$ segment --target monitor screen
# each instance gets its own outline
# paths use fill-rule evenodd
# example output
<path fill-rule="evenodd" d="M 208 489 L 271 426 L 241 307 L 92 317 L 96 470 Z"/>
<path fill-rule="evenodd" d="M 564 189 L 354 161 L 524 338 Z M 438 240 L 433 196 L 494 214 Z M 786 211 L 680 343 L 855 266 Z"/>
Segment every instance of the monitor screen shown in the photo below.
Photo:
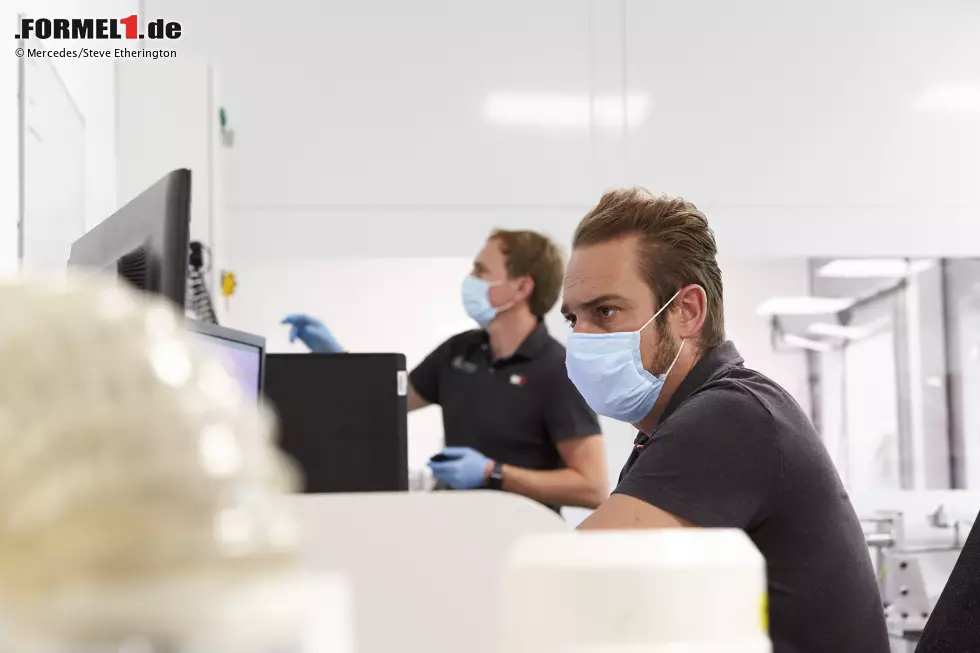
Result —
<path fill-rule="evenodd" d="M 245 343 L 198 331 L 190 331 L 191 342 L 195 344 L 203 354 L 219 360 L 239 382 L 246 396 L 251 400 L 258 401 L 261 391 L 263 350 L 261 346 Z"/>

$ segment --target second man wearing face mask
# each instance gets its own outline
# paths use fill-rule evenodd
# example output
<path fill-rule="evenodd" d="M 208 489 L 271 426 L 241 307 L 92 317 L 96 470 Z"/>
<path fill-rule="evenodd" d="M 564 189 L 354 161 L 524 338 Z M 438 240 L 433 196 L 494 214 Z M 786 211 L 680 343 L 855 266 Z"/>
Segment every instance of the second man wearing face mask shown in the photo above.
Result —
<path fill-rule="evenodd" d="M 429 463 L 436 478 L 454 489 L 495 488 L 520 494 L 556 509 L 562 506 L 596 507 L 609 495 L 605 451 L 596 416 L 568 378 L 565 367 L 565 349 L 549 335 L 542 319 L 557 301 L 561 289 L 563 263 L 557 246 L 534 231 L 495 231 L 475 259 L 472 273 L 462 281 L 462 302 L 467 313 L 481 328 L 456 335 L 431 352 L 410 374 L 409 411 L 437 403 L 442 407 L 446 446 L 438 460 Z M 293 327 L 293 334 L 315 351 L 337 351 L 339 347 L 322 324 L 301 315 L 286 319 Z"/>
<path fill-rule="evenodd" d="M 639 433 L 613 496 L 581 525 L 585 529 L 675 528 L 689 527 L 736 528 L 745 531 L 766 559 L 769 590 L 770 633 L 774 653 L 889 653 L 884 613 L 862 528 L 830 458 L 805 413 L 782 387 L 746 366 L 733 343 L 725 339 L 722 275 L 716 259 L 716 240 L 703 213 L 685 200 L 654 196 L 639 188 L 608 192 L 578 226 L 564 285 L 564 313 L 574 329 L 567 342 L 567 374 L 597 412 L 635 426 Z"/>

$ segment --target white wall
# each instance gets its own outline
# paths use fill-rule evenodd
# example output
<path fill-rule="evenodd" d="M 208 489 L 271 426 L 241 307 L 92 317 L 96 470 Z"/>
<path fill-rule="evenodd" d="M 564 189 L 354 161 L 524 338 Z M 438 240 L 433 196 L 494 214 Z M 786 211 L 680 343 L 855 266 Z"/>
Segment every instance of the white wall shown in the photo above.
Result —
<path fill-rule="evenodd" d="M 1 56 L 0 61 L 0 276 L 9 274 L 17 270 L 18 242 L 17 222 L 19 206 L 18 193 L 18 93 L 17 59 L 12 56 Z M 4 5 L 0 12 L 0 27 L 16 28 L 16 12 Z"/>
<path fill-rule="evenodd" d="M 83 114 L 86 122 L 86 190 L 85 213 L 86 227 L 91 228 L 118 208 L 117 201 L 115 113 L 115 75 L 112 63 L 104 60 L 59 59 L 53 60 L 57 71 Z M 17 60 L 11 52 L 0 57 L 0 275 L 15 271 L 17 266 L 18 164 L 17 126 L 18 122 L 17 87 Z M 66 17 L 124 17 L 137 12 L 138 0 L 86 0 L 82 2 L 67 0 L 7 0 L 0 7 L 0 26 L 4 33 L 16 33 L 18 12 L 37 17 L 49 16 Z M 14 48 L 14 40 L 10 39 L 10 49 Z"/>
<path fill-rule="evenodd" d="M 226 254 L 241 261 L 326 255 L 467 255 L 466 245 L 494 224 L 520 224 L 561 234 L 606 186 L 635 182 L 689 197 L 708 211 L 727 255 L 976 254 L 980 248 L 975 215 L 980 203 L 980 124 L 978 116 L 980 4 L 952 1 L 831 0 L 817 10 L 766 0 L 739 3 L 651 0 L 510 0 L 491 3 L 283 0 L 274 4 L 253 0 L 147 0 L 146 13 L 182 22 L 181 59 L 198 54 L 221 67 L 224 101 L 239 139 L 228 170 L 229 237 Z M 90 126 L 88 224 L 110 212 L 116 205 L 111 65 L 68 60 L 59 64 Z M 3 4 L 0 21 L 10 26 L 19 10 L 40 14 L 126 15 L 135 11 L 136 0 L 19 0 Z M 1 131 L 0 267 L 9 266 L 14 239 L 13 128 Z M 501 93 L 560 114 L 546 126 L 501 124 Z M 0 59 L 0 88 L 7 88 L 0 110 L 0 124 L 15 125 L 14 58 Z M 270 38 L 268 26 L 292 15 L 288 37 Z"/>
<path fill-rule="evenodd" d="M 728 256 L 975 254 L 980 252 L 976 215 L 980 200 L 980 70 L 980 4 L 955 0 L 834 0 L 816 5 L 759 0 L 745 2 L 642 0 L 501 0 L 496 2 L 292 0 L 147 0 L 148 12 L 183 22 L 186 36 L 177 44 L 182 56 L 205 56 L 220 67 L 226 105 L 239 140 L 229 160 L 229 221 L 236 226 L 229 253 L 241 261 L 322 256 L 465 255 L 465 245 L 497 223 L 518 223 L 564 234 L 605 187 L 635 182 L 695 200 L 709 215 Z M 508 107 L 492 104 L 503 95 L 523 97 L 527 110 L 559 114 L 546 125 L 504 125 Z M 290 16 L 288 34 L 272 37 L 268 26 L 280 24 Z"/>
<path fill-rule="evenodd" d="M 118 119 L 116 125 L 120 165 L 118 175 L 120 201 L 124 203 L 138 195 L 169 172 L 178 168 L 192 169 L 192 238 L 208 240 L 208 210 L 211 201 L 208 175 L 210 164 L 212 130 L 210 122 L 210 74 L 206 65 L 196 61 L 159 59 L 116 61 Z M 217 123 L 217 109 L 212 119 Z"/>

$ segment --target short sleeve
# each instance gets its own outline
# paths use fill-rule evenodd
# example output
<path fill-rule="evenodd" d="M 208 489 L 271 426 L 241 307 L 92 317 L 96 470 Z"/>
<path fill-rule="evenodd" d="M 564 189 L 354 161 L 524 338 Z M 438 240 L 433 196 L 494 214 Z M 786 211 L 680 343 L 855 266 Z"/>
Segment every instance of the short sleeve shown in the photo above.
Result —
<path fill-rule="evenodd" d="M 689 398 L 656 431 L 614 492 L 634 497 L 701 527 L 748 529 L 764 517 L 772 495 L 781 482 L 782 466 L 775 421 L 766 408 L 747 392 L 735 386 L 707 389 Z"/>
<path fill-rule="evenodd" d="M 410 381 L 412 386 L 422 399 L 432 404 L 440 404 L 440 382 L 444 372 L 450 363 L 453 338 L 443 343 L 426 357 L 410 374 Z"/>
<path fill-rule="evenodd" d="M 596 413 L 592 410 L 567 376 L 564 366 L 562 365 L 561 372 L 550 386 L 545 398 L 543 411 L 546 430 L 552 442 L 599 434 L 601 430 Z"/>

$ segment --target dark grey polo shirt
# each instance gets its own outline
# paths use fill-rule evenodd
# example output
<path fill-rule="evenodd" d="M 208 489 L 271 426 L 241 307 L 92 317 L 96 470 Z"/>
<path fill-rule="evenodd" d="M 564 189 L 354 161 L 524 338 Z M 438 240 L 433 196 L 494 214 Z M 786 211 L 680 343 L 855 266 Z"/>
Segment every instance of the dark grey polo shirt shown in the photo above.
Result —
<path fill-rule="evenodd" d="M 916 649 L 916 653 L 965 653 L 976 650 L 980 643 L 980 515 L 979 513 L 969 536 L 931 616 L 928 620 Z"/>
<path fill-rule="evenodd" d="M 564 466 L 555 444 L 559 441 L 601 433 L 597 418 L 568 378 L 565 367 L 565 348 L 551 337 L 541 322 L 510 358 L 494 361 L 489 346 L 488 335 L 483 329 L 465 332 L 451 338 L 440 346 L 412 371 L 410 376 L 413 387 L 423 399 L 442 407 L 446 445 L 471 447 L 502 463 L 538 470 L 553 470 Z"/>
<path fill-rule="evenodd" d="M 638 498 L 699 526 L 740 528 L 746 532 L 766 559 L 769 591 L 770 631 L 775 653 L 888 653 L 889 647 L 882 604 L 862 528 L 828 453 L 806 415 L 784 388 L 747 367 L 730 341 L 708 351 L 674 393 L 660 422 L 649 438 L 640 434 L 615 492 Z"/>

